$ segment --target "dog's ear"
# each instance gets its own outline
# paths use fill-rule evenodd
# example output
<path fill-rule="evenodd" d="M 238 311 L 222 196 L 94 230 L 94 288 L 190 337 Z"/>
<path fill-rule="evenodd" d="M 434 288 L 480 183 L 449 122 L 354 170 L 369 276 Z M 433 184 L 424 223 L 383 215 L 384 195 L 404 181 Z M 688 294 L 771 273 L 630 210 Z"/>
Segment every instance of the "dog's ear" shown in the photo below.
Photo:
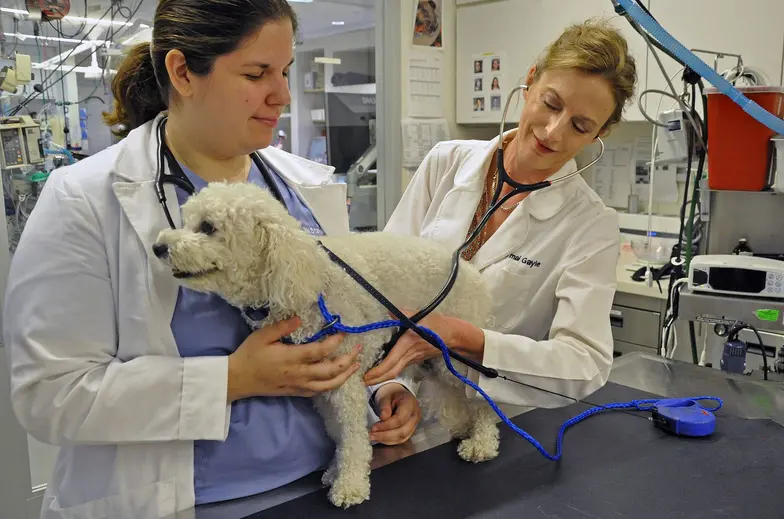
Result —
<path fill-rule="evenodd" d="M 298 222 L 292 217 L 281 222 L 261 224 L 262 228 L 256 230 L 263 245 L 264 273 L 262 281 L 269 303 L 292 311 L 301 309 L 317 301 L 318 297 L 324 286 L 324 254 L 320 251 L 317 241 L 300 227 Z"/>

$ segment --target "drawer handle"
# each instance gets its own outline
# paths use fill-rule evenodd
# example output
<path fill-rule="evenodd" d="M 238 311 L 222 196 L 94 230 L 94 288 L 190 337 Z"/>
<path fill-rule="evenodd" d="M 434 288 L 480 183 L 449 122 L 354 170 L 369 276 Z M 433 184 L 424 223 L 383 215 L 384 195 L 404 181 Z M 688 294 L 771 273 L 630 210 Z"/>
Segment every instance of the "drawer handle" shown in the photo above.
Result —
<path fill-rule="evenodd" d="M 622 312 L 617 310 L 611 310 L 610 314 L 610 318 L 611 326 L 616 327 L 623 328 L 623 320 L 624 320 Z"/>

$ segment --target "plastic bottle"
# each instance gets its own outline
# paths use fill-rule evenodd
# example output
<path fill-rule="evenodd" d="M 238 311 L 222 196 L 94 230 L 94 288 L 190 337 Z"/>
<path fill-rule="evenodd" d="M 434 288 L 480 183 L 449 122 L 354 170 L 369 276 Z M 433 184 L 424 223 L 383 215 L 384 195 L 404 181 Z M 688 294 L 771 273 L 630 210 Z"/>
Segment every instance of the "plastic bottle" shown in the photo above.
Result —
<path fill-rule="evenodd" d="M 747 238 L 741 238 L 736 246 L 733 251 L 733 255 L 749 256 L 753 256 L 753 252 L 747 242 Z"/>

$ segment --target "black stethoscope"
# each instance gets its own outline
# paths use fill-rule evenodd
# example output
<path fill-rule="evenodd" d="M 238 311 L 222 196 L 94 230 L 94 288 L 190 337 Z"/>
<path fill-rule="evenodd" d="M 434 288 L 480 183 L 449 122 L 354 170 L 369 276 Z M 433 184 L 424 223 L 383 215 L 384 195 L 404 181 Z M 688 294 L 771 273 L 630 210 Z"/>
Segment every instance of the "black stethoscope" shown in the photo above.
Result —
<path fill-rule="evenodd" d="M 527 85 L 521 84 L 514 87 L 508 94 L 500 125 L 497 148 L 495 156 L 498 175 L 498 182 L 488 209 L 474 230 L 462 245 L 453 253 L 451 270 L 448 278 L 444 286 L 430 303 L 411 317 L 403 320 L 406 326 L 399 328 L 384 347 L 384 356 L 389 353 L 394 345 L 409 328 L 435 347 L 440 348 L 429 335 L 422 331 L 416 324 L 436 309 L 439 304 L 445 299 L 455 284 L 462 253 L 477 238 L 492 216 L 507 200 L 516 195 L 538 191 L 557 183 L 565 181 L 578 175 L 598 162 L 604 154 L 605 146 L 601 138 L 597 137 L 600 148 L 599 154 L 587 164 L 573 172 L 556 178 L 532 184 L 522 184 L 512 179 L 504 167 L 504 133 L 509 106 L 514 95 L 528 89 Z M 499 377 L 497 370 L 489 368 L 458 353 L 447 347 L 447 351 L 451 357 L 479 372 L 489 378 Z M 501 198 L 502 189 L 505 184 L 513 188 Z"/>
<path fill-rule="evenodd" d="M 182 169 L 167 144 L 165 137 L 165 125 L 168 117 L 163 117 L 159 122 L 157 127 L 158 139 L 158 148 L 155 187 L 158 200 L 162 207 L 170 226 L 174 229 L 175 225 L 167 204 L 165 189 L 165 183 L 172 184 L 186 192 L 189 196 L 194 194 L 196 190 L 193 184 Z M 282 194 L 269 169 L 258 153 L 254 152 L 250 156 L 261 173 L 268 188 L 278 202 L 286 206 Z M 167 163 L 170 171 L 166 172 Z"/>

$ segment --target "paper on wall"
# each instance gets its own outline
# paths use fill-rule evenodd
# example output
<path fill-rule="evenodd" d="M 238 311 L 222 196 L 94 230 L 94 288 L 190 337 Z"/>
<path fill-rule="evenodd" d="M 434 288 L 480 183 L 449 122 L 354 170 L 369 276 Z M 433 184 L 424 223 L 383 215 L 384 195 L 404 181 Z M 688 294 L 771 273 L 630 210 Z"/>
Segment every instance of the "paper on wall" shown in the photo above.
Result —
<path fill-rule="evenodd" d="M 657 165 L 653 181 L 654 188 L 653 195 L 653 199 L 655 203 L 677 203 L 679 195 L 677 183 L 677 167 L 673 164 L 666 164 L 664 165 Z M 636 184 L 635 187 L 635 192 L 647 203 L 649 195 L 649 184 L 650 178 L 646 176 L 645 182 Z"/>
<path fill-rule="evenodd" d="M 412 117 L 423 117 L 440 118 L 444 117 L 443 98 L 443 55 L 439 50 L 412 46 L 409 61 L 409 92 L 408 115 Z"/>
<path fill-rule="evenodd" d="M 595 167 L 595 172 L 593 182 L 594 189 L 609 207 L 628 207 L 628 197 L 631 193 L 630 170 L 632 150 L 631 142 L 613 145 L 607 143 L 604 154 Z"/>
<path fill-rule="evenodd" d="M 489 113 L 500 116 L 502 112 L 506 94 L 510 86 L 507 81 L 506 67 L 508 63 L 503 52 L 487 52 L 471 56 L 471 67 L 472 72 L 469 86 L 471 90 L 471 117 L 477 119 L 485 119 Z"/>
<path fill-rule="evenodd" d="M 628 142 L 624 143 L 621 143 L 613 147 L 614 157 L 613 162 L 613 166 L 622 167 L 626 167 L 628 168 L 631 163 L 632 159 L 632 144 Z"/>
<path fill-rule="evenodd" d="M 652 141 L 650 137 L 638 137 L 635 142 L 634 151 L 634 176 L 635 180 L 634 191 L 639 197 L 647 202 L 649 198 L 650 172 Z M 653 201 L 661 203 L 673 203 L 678 201 L 677 172 L 676 165 L 663 164 L 657 165 L 654 177 Z"/>
<path fill-rule="evenodd" d="M 439 142 L 449 140 L 449 127 L 446 119 L 415 119 L 410 118 L 402 120 L 403 159 L 403 168 L 417 168 L 430 150 Z"/>

